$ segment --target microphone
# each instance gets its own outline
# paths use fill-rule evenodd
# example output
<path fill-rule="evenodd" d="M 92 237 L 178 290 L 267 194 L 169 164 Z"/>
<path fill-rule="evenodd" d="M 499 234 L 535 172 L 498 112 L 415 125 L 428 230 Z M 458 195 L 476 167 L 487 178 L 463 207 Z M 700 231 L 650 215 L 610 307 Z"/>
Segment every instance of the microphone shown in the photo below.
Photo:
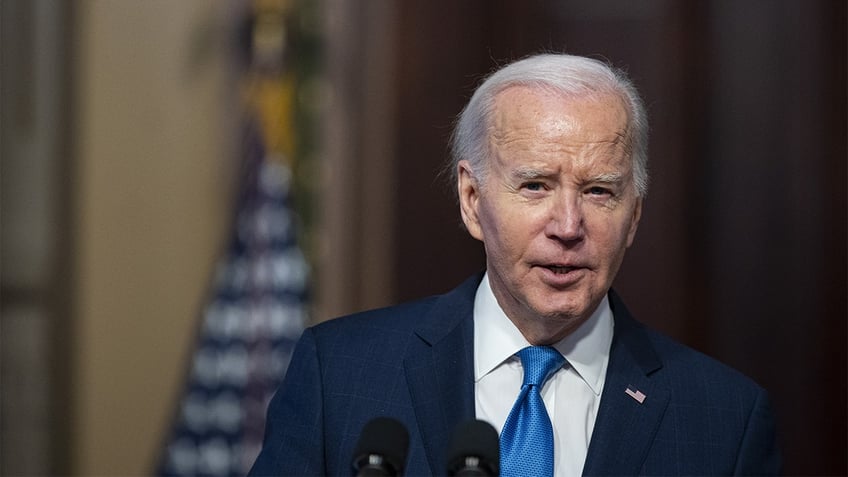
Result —
<path fill-rule="evenodd" d="M 499 453 L 499 437 L 497 432 L 489 423 L 479 420 L 474 420 L 462 424 L 455 430 L 448 455 L 448 476 L 455 477 L 495 477 L 499 475 L 500 458 Z"/>
<path fill-rule="evenodd" d="M 397 420 L 386 417 L 378 417 L 366 423 L 360 436 L 353 458 L 353 469 L 357 477 L 400 477 L 403 473 L 409 445 L 409 436 L 405 427 Z"/>

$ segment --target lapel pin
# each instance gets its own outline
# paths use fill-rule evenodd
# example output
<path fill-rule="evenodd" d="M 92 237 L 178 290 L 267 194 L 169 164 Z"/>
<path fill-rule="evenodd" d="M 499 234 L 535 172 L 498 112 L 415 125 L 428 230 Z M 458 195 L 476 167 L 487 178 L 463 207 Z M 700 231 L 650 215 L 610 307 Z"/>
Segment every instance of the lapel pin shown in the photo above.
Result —
<path fill-rule="evenodd" d="M 625 391 L 626 395 L 627 394 L 639 403 L 641 404 L 645 401 L 646 395 L 640 391 L 639 390 L 635 390 L 635 391 L 628 386 Z"/>

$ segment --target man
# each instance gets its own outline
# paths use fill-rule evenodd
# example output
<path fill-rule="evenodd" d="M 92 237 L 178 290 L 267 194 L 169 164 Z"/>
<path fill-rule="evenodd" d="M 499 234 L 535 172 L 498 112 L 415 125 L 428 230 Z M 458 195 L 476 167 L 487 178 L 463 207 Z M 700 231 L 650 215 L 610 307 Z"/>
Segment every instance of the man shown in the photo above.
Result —
<path fill-rule="evenodd" d="M 353 449 L 365 423 L 379 415 L 402 421 L 411 436 L 406 475 L 444 475 L 448 442 L 456 425 L 475 418 L 490 422 L 501 434 L 501 462 L 503 475 L 743 475 L 779 473 L 780 462 L 774 441 L 773 422 L 765 391 L 742 375 L 637 323 L 610 287 L 637 229 L 647 188 L 647 125 L 642 102 L 629 80 L 599 61 L 567 55 L 539 55 L 513 63 L 493 74 L 478 88 L 459 120 L 453 143 L 453 164 L 462 218 L 470 234 L 485 245 L 487 270 L 445 295 L 329 321 L 304 332 L 285 380 L 269 407 L 265 445 L 252 471 L 254 475 L 350 475 Z M 544 353 L 552 362 L 534 383 L 521 381 L 538 367 L 523 350 Z M 532 433 L 517 423 L 525 405 L 535 406 L 532 419 L 541 419 Z"/>

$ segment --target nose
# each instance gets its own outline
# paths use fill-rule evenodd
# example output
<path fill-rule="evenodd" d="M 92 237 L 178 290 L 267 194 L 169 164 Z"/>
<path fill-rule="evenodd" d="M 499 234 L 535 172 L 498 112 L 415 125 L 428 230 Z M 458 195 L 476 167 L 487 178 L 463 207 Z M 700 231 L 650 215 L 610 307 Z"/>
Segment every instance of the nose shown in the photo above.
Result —
<path fill-rule="evenodd" d="M 585 236 L 585 227 L 584 214 L 579 196 L 578 194 L 570 193 L 562 193 L 551 197 L 552 201 L 546 226 L 545 233 L 547 237 L 565 243 L 575 243 L 583 240 Z"/>

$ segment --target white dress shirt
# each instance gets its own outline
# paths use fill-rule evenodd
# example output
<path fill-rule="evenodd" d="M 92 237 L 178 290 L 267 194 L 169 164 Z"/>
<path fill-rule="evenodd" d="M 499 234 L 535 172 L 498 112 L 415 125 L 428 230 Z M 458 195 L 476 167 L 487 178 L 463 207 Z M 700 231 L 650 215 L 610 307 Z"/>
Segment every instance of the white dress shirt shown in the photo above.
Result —
<path fill-rule="evenodd" d="M 590 318 L 571 334 L 553 346 L 565 357 L 566 362 L 544 385 L 541 394 L 552 422 L 554 431 L 554 476 L 581 476 L 599 405 L 604 384 L 613 332 L 612 312 L 606 295 Z M 476 292 L 474 307 L 474 351 L 476 418 L 489 422 L 500 433 L 518 395 L 523 379 L 522 365 L 515 353 L 530 344 L 507 317 L 494 296 L 486 273 Z"/>

